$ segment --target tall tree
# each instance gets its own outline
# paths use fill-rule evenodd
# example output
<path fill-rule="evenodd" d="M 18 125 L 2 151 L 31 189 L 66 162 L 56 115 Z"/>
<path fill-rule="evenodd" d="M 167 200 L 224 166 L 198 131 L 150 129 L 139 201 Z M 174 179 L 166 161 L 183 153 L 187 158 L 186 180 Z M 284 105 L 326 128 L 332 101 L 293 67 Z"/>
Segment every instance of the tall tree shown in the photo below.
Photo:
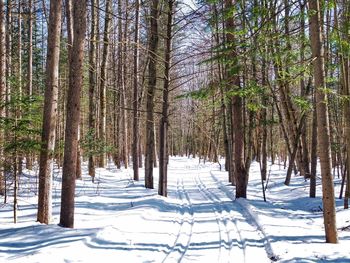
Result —
<path fill-rule="evenodd" d="M 172 43 L 172 39 L 173 31 L 172 33 L 173 24 L 174 0 L 167 0 L 167 20 L 166 31 L 164 61 L 164 70 L 163 93 L 162 110 L 162 114 L 160 122 L 159 145 L 159 185 L 158 194 L 165 196 L 167 196 L 167 168 L 169 156 L 168 149 L 168 119 L 169 95 L 170 77 L 171 55 Z"/>
<path fill-rule="evenodd" d="M 6 60 L 5 29 L 5 20 L 4 13 L 5 15 L 4 5 L 4 1 L 0 0 L 0 120 L 5 116 L 4 106 L 5 102 L 6 88 Z M 0 195 L 5 195 L 5 190 L 4 165 L 4 158 L 3 154 L 4 154 L 2 145 L 0 148 Z M 0 129 L 0 145 L 4 143 L 4 133 L 3 129 Z"/>
<path fill-rule="evenodd" d="M 73 29 L 74 35 L 72 49 L 73 56 L 70 57 L 69 68 L 69 85 L 67 97 L 67 116 L 70 116 L 66 120 L 64 158 L 62 180 L 61 202 L 60 219 L 60 225 L 64 227 L 74 228 L 74 207 L 75 185 L 77 154 L 78 137 L 80 117 L 80 97 L 83 81 L 84 42 L 86 29 L 86 19 L 87 5 L 86 0 L 75 0 L 73 3 Z"/>
<path fill-rule="evenodd" d="M 51 197 L 52 177 L 53 155 L 55 143 L 58 94 L 58 88 L 60 44 L 61 26 L 62 1 L 50 0 L 50 11 L 48 33 L 48 43 L 46 65 L 46 84 L 43 117 L 42 138 L 42 142 L 40 154 L 39 183 L 38 209 L 37 220 L 42 223 L 48 224 L 50 221 L 52 211 L 51 210 Z"/>
<path fill-rule="evenodd" d="M 241 197 L 246 198 L 246 193 L 248 181 L 248 174 L 245 167 L 244 154 L 244 145 L 245 139 L 243 123 L 243 103 L 241 95 L 238 92 L 241 84 L 239 75 L 237 71 L 239 68 L 237 56 L 236 43 L 234 31 L 235 29 L 235 21 L 233 13 L 232 15 L 233 4 L 232 0 L 225 0 L 226 10 L 229 15 L 226 19 L 226 43 L 230 53 L 228 57 L 229 61 L 226 76 L 226 82 L 236 94 L 232 98 L 232 102 L 230 106 L 232 106 L 232 135 L 234 144 L 233 147 L 233 151 L 234 165 L 234 175 L 236 182 L 236 197 L 239 198 Z"/>
<path fill-rule="evenodd" d="M 96 126 L 95 115 L 95 103 L 96 77 L 96 69 L 97 71 L 96 63 L 96 59 L 95 57 L 96 53 L 95 48 L 96 50 L 96 25 L 97 27 L 96 19 L 97 9 L 95 6 L 95 0 L 91 0 L 91 31 L 90 35 L 89 58 L 89 122 L 88 127 L 89 125 L 89 131 L 90 141 L 95 140 L 96 138 L 96 129 L 95 124 Z M 92 153 L 94 149 L 90 149 L 93 150 L 89 153 L 88 160 L 88 172 L 94 182 L 95 174 L 95 161 L 94 157 Z"/>
<path fill-rule="evenodd" d="M 135 28 L 134 37 L 133 66 L 133 135 L 132 150 L 133 172 L 134 176 L 134 180 L 139 180 L 139 162 L 138 158 L 139 154 L 138 152 L 139 136 L 138 105 L 138 98 L 139 94 L 138 89 L 138 85 L 139 77 L 138 79 L 139 57 L 139 13 L 140 5 L 139 0 L 135 0 Z"/>
<path fill-rule="evenodd" d="M 146 98 L 146 109 L 147 113 L 146 120 L 146 137 L 145 160 L 145 184 L 146 188 L 153 188 L 153 173 L 155 140 L 154 137 L 154 98 L 157 82 L 157 58 L 158 42 L 159 38 L 158 33 L 159 0 L 152 0 L 151 5 L 150 17 L 149 42 L 149 49 L 148 53 L 150 59 L 148 67 L 148 82 Z"/>
<path fill-rule="evenodd" d="M 27 50 L 28 54 L 27 69 L 27 94 L 30 98 L 33 94 L 33 14 L 32 10 L 33 6 L 33 0 L 29 0 L 28 3 L 28 43 Z M 26 165 L 27 169 L 31 170 L 32 168 L 32 160 L 31 153 L 28 153 L 26 157 Z"/>
<path fill-rule="evenodd" d="M 111 17 L 110 19 L 111 0 L 107 0 L 106 2 L 105 17 L 105 21 L 103 39 L 102 64 L 101 62 L 100 90 L 100 112 L 99 129 L 100 139 L 104 146 L 107 142 L 106 133 L 106 120 L 107 116 L 106 109 L 106 93 L 107 71 L 107 65 L 109 53 L 109 31 L 110 23 Z M 106 164 L 106 154 L 104 150 L 100 157 L 99 167 L 104 167 Z"/>
<path fill-rule="evenodd" d="M 314 80 L 316 96 L 317 126 L 318 138 L 318 152 L 320 159 L 323 196 L 323 210 L 326 239 L 326 243 L 337 243 L 338 241 L 336 223 L 335 201 L 333 179 L 331 171 L 330 148 L 329 126 L 327 100 L 325 80 L 325 67 L 323 41 L 322 30 L 323 19 L 322 18 L 319 0 L 309 0 L 310 18 L 310 26 L 311 46 L 313 61 Z"/>

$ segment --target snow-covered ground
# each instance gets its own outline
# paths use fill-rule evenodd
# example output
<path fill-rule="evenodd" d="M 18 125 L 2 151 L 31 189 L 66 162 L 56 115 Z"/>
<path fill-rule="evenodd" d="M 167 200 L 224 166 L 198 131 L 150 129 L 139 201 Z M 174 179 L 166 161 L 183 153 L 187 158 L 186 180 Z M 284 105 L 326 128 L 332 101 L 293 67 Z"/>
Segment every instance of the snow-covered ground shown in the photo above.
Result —
<path fill-rule="evenodd" d="M 342 210 L 342 200 L 337 200 L 337 221 L 339 230 L 340 243 L 335 245 L 325 244 L 322 214 L 322 203 L 318 186 L 318 198 L 312 199 L 308 198 L 308 184 L 302 177 L 293 177 L 289 188 L 283 185 L 286 170 L 277 165 L 271 166 L 267 194 L 267 203 L 263 201 L 261 187 L 259 164 L 254 162 L 251 168 L 247 200 L 234 200 L 234 188 L 227 183 L 227 173 L 220 171 L 218 164 L 199 164 L 199 160 L 173 156 L 170 161 L 168 198 L 158 196 L 155 190 L 148 190 L 143 187 L 143 179 L 139 182 L 132 182 L 132 170 L 118 170 L 112 165 L 105 169 L 98 169 L 94 185 L 85 172 L 83 180 L 77 181 L 75 220 L 75 229 L 66 229 L 59 227 L 60 179 L 59 171 L 55 173 L 53 198 L 54 214 L 52 225 L 47 226 L 36 223 L 36 177 L 32 172 L 22 176 L 19 201 L 19 223 L 13 225 L 11 199 L 8 204 L 0 206 L 0 262 L 153 262 L 272 262 L 350 262 L 350 211 Z M 339 194 L 339 180 L 336 179 L 336 194 Z"/>

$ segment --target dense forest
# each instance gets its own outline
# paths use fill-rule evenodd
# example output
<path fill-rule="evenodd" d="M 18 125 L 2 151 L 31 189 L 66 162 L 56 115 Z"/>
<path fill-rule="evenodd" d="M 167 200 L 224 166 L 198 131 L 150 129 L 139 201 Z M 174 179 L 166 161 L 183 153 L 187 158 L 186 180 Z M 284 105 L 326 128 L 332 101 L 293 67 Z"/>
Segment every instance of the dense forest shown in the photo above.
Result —
<path fill-rule="evenodd" d="M 235 198 L 246 198 L 250 167 L 253 161 L 259 161 L 263 193 L 269 176 L 268 163 L 280 163 L 286 168 L 284 184 L 288 186 L 297 174 L 309 182 L 309 198 L 316 198 L 316 178 L 322 177 L 323 212 L 326 242 L 337 243 L 334 178 L 341 178 L 340 198 L 344 198 L 344 209 L 348 209 L 350 194 L 350 70 L 350 2 L 346 0 L 323 1 L 319 0 L 203 0 L 194 2 L 190 0 L 7 0 L 0 0 L 0 190 L 3 202 L 13 204 L 13 220 L 17 221 L 19 185 L 24 170 L 36 170 L 38 194 L 37 219 L 40 223 L 50 224 L 52 214 L 52 167 L 62 168 L 62 181 L 60 215 L 60 226 L 74 228 L 74 201 L 76 181 L 82 178 L 82 164 L 87 163 L 88 173 L 94 183 L 96 170 L 112 162 L 119 169 L 132 169 L 135 182 L 141 179 L 140 171 L 144 171 L 144 187 L 154 189 L 154 166 L 159 171 L 158 194 L 166 197 L 168 193 L 168 170 L 169 156 L 189 156 L 199 158 L 199 162 L 215 162 L 228 173 L 227 181 L 235 187 Z"/>

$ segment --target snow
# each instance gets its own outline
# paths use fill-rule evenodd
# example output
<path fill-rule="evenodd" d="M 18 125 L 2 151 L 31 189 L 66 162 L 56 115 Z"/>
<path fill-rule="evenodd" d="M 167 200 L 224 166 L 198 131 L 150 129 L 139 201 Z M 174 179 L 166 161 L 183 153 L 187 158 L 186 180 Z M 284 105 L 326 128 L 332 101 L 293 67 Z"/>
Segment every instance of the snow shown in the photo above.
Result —
<path fill-rule="evenodd" d="M 241 199 L 235 200 L 234 189 L 227 181 L 227 173 L 219 170 L 219 165 L 212 163 L 200 164 L 198 159 L 182 157 L 171 157 L 169 168 L 169 190 L 167 198 L 158 196 L 156 190 L 144 189 L 142 177 L 140 182 L 133 182 L 131 169 L 118 170 L 111 164 L 105 169 L 97 169 L 96 182 L 92 183 L 84 167 L 83 180 L 77 180 L 75 219 L 75 229 L 67 229 L 57 226 L 59 219 L 60 189 L 60 171 L 56 169 L 54 174 L 53 197 L 53 221 L 49 226 L 36 223 L 37 190 L 35 173 L 28 171 L 21 177 L 18 224 L 13 224 L 11 198 L 7 204 L 0 206 L 0 262 L 244 262 L 350 262 L 350 231 L 339 231 L 340 244 L 325 244 L 324 237 L 320 181 L 318 177 L 318 197 L 313 199 L 308 198 L 308 182 L 298 176 L 293 177 L 289 187 L 283 186 L 286 171 L 280 165 L 271 165 L 269 182 L 266 194 L 267 202 L 263 201 L 261 187 L 259 164 L 254 162 L 251 167 L 247 200 Z M 339 230 L 350 225 L 350 211 L 342 210 L 342 200 L 337 200 L 337 221 Z M 339 193 L 340 180 L 335 178 L 336 194 Z"/>

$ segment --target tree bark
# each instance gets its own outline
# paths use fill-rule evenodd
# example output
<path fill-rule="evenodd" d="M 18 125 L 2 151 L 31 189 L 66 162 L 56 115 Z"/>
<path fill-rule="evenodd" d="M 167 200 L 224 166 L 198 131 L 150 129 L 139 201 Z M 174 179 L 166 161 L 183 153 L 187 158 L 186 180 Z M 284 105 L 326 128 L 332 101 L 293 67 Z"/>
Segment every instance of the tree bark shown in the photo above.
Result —
<path fill-rule="evenodd" d="M 125 21 L 124 26 L 122 50 L 122 62 L 123 60 L 122 68 L 122 72 L 121 99 L 121 103 L 122 109 L 121 107 L 122 133 L 123 142 L 122 145 L 122 157 L 124 165 L 124 168 L 128 168 L 129 160 L 129 151 L 128 144 L 129 146 L 128 140 L 129 142 L 128 133 L 128 127 L 127 104 L 127 73 L 128 75 L 127 68 L 128 58 L 127 54 L 128 38 L 128 6 L 129 0 L 124 0 L 125 3 L 124 16 Z"/>
<path fill-rule="evenodd" d="M 23 97 L 23 91 L 22 84 L 23 86 L 22 79 L 22 49 L 22 9 L 23 9 L 21 1 L 18 1 L 18 17 L 17 15 L 18 21 L 17 19 L 18 27 L 18 45 L 17 49 L 18 55 L 18 70 L 17 75 L 18 79 L 18 97 L 19 101 L 21 101 Z M 22 175 L 23 169 L 22 165 L 23 163 L 23 157 L 21 153 L 17 156 L 17 162 L 18 180 L 21 173 Z M 17 110 L 16 111 L 16 119 L 21 119 L 22 117 L 22 109 L 21 105 L 19 105 Z M 15 185 L 19 183 L 15 182 Z"/>
<path fill-rule="evenodd" d="M 163 95 L 162 114 L 160 122 L 159 145 L 159 185 L 158 194 L 163 196 L 167 196 L 167 168 L 169 156 L 168 149 L 168 117 L 169 97 L 170 75 L 171 57 L 172 39 L 173 17 L 173 10 L 174 0 L 168 0 L 167 7 L 167 20 L 165 46 L 165 51 L 164 68 L 165 66 L 164 74 Z"/>
<path fill-rule="evenodd" d="M 319 0 L 308 0 L 310 12 L 314 12 L 310 16 L 310 24 L 311 46 L 313 61 L 314 78 L 316 93 L 317 128 L 318 136 L 318 151 L 320 159 L 323 196 L 323 210 L 326 240 L 327 243 L 337 243 L 338 241 L 336 223 L 335 201 L 333 180 L 331 171 L 330 148 L 329 125 L 328 118 L 327 97 L 324 90 L 326 87 L 325 82 L 324 57 L 324 53 L 322 37 L 322 19 Z"/>
<path fill-rule="evenodd" d="M 72 15 L 72 0 L 66 0 L 65 2 L 66 8 L 67 28 L 68 41 L 67 45 L 68 53 L 68 64 L 69 64 L 70 58 L 73 54 L 72 53 L 72 48 L 74 36 L 73 27 L 74 21 Z M 76 179 L 81 179 L 82 177 L 81 164 L 81 153 L 80 142 L 81 130 L 79 126 L 78 131 L 78 135 L 77 154 Z M 68 66 L 69 69 L 69 65 Z"/>
<path fill-rule="evenodd" d="M 139 138 L 139 134 L 138 105 L 138 78 L 139 56 L 139 51 L 138 47 L 139 43 L 139 13 L 140 5 L 139 0 L 135 0 L 135 26 L 134 41 L 133 60 L 134 64 L 133 65 L 133 118 L 133 135 L 132 152 L 133 170 L 134 180 L 139 181 L 139 159 L 138 161 L 139 155 L 138 150 Z"/>
<path fill-rule="evenodd" d="M 5 34 L 5 20 L 4 13 L 5 15 L 4 5 L 4 1 L 0 0 L 0 103 L 1 105 L 5 104 L 6 98 L 5 99 L 6 93 L 6 55 Z M 5 195 L 5 190 L 6 184 L 5 186 L 4 167 L 4 154 L 3 147 L 0 147 L 0 195 Z M 0 145 L 3 145 L 4 141 L 4 131 L 1 127 L 0 132 Z M 0 118 L 5 117 L 4 107 L 0 105 Z"/>
<path fill-rule="evenodd" d="M 73 13 L 74 25 L 73 23 L 74 36 L 72 50 L 72 54 L 76 55 L 71 56 L 69 66 L 69 87 L 67 95 L 67 116 L 70 116 L 66 120 L 64 159 L 62 179 L 61 203 L 60 220 L 60 226 L 72 228 L 74 227 L 74 207 L 75 185 L 75 179 L 77 156 L 78 130 L 80 119 L 80 97 L 83 81 L 83 70 L 84 48 L 84 41 L 86 29 L 86 6 L 87 4 L 85 0 L 75 0 L 73 4 Z"/>
<path fill-rule="evenodd" d="M 48 42 L 46 72 L 46 84 L 43 116 L 42 139 L 42 144 L 40 154 L 39 181 L 38 211 L 37 216 L 37 220 L 41 223 L 49 224 L 52 212 L 51 196 L 52 180 L 53 155 L 55 143 L 57 111 L 59 66 L 60 45 L 61 23 L 62 3 L 60 1 L 50 0 L 50 12 L 48 34 Z"/>
<path fill-rule="evenodd" d="M 33 0 L 29 0 L 28 3 L 28 43 L 27 50 L 28 54 L 27 69 L 27 95 L 32 98 L 33 92 L 33 84 L 32 86 L 33 80 L 33 65 L 32 67 L 33 61 L 33 16 L 32 12 Z M 33 152 L 29 151 L 26 156 L 26 168 L 30 170 L 32 169 L 32 153 Z"/>
<path fill-rule="evenodd" d="M 246 198 L 246 194 L 248 179 L 248 174 L 246 170 L 244 158 L 244 139 L 245 141 L 243 122 L 243 102 L 242 98 L 239 94 L 232 97 L 232 121 L 233 139 L 234 143 L 233 147 L 234 161 L 234 175 L 236 182 L 236 198 Z M 237 71 L 232 68 L 238 67 L 237 63 L 232 63 L 237 55 L 237 51 L 235 49 L 235 38 L 232 32 L 235 27 L 235 22 L 232 14 L 227 18 L 226 25 L 226 30 L 231 31 L 228 33 L 226 33 L 226 39 L 227 43 L 231 50 L 229 59 L 231 59 L 230 66 L 227 73 L 227 83 L 233 86 L 235 90 L 240 90 L 240 79 L 238 74 L 231 72 Z M 231 0 L 226 0 L 226 8 L 229 12 L 233 6 Z"/>
<path fill-rule="evenodd" d="M 106 114 L 107 116 L 106 107 L 106 93 L 107 71 L 107 65 L 109 53 L 109 40 L 110 18 L 111 0 L 107 0 L 106 2 L 105 17 L 105 21 L 103 39 L 103 43 L 102 60 L 101 67 L 100 90 L 100 111 L 99 130 L 100 140 L 105 147 L 107 145 L 106 128 Z M 100 156 L 99 165 L 101 167 L 105 167 L 107 158 L 106 157 L 106 153 L 104 149 Z"/>
<path fill-rule="evenodd" d="M 316 102 L 315 92 L 314 90 L 313 101 L 313 110 L 312 131 L 311 152 L 311 161 L 310 182 L 310 195 L 308 195 L 312 198 L 316 198 L 316 186 L 317 166 L 317 123 Z"/>
<path fill-rule="evenodd" d="M 155 142 L 154 137 L 154 98 L 157 82 L 157 62 L 158 38 L 158 16 L 159 0 L 152 0 L 151 5 L 150 19 L 150 23 L 149 52 L 149 58 L 150 58 L 148 70 L 148 84 L 146 98 L 146 109 L 147 113 L 146 120 L 146 137 L 145 160 L 145 184 L 146 188 L 153 188 L 153 176 L 154 154 L 154 146 Z"/>
<path fill-rule="evenodd" d="M 90 36 L 89 59 L 89 137 L 89 142 L 93 142 L 96 138 L 95 115 L 95 101 L 96 77 L 96 72 L 97 68 L 95 55 L 96 55 L 96 14 L 95 0 L 91 0 L 91 32 Z M 94 148 L 93 146 L 89 146 L 91 147 L 88 158 L 88 172 L 91 177 L 93 182 L 95 177 L 95 159 L 93 154 Z"/>

